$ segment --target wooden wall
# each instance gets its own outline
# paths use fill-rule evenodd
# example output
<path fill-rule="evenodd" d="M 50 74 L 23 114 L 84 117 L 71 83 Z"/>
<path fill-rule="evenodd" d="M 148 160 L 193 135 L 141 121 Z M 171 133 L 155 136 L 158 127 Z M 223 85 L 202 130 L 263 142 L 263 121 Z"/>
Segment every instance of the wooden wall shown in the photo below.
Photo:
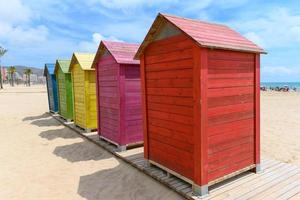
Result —
<path fill-rule="evenodd" d="M 182 34 L 153 42 L 146 48 L 145 54 L 141 61 L 142 66 L 142 74 L 145 78 L 143 82 L 145 97 L 144 101 L 145 105 L 144 109 L 146 128 L 148 133 L 145 138 L 145 149 L 146 153 L 145 157 L 157 162 L 167 167 L 180 174 L 192 179 L 194 174 L 194 160 L 193 153 L 194 149 L 193 132 L 193 49 L 193 44 L 191 40 Z"/>
<path fill-rule="evenodd" d="M 121 101 L 121 107 L 122 113 L 121 118 L 124 124 L 120 126 L 124 126 L 124 131 L 122 141 L 123 144 L 129 144 L 143 141 L 142 126 L 142 117 L 141 98 L 141 94 L 140 71 L 140 65 L 121 65 L 121 81 L 123 81 L 123 84 L 121 83 L 120 87 L 124 87 L 120 91 L 124 91 L 123 95 L 123 104 Z"/>
<path fill-rule="evenodd" d="M 98 112 L 99 121 L 100 135 L 118 143 L 120 143 L 120 101 L 119 74 L 119 66 L 111 55 L 105 55 L 107 56 L 102 56 L 97 66 L 97 71 L 98 105 Z"/>
<path fill-rule="evenodd" d="M 218 50 L 208 50 L 208 82 L 207 86 L 208 120 L 208 125 L 207 129 L 208 133 L 208 180 L 210 181 L 250 165 L 254 163 L 254 136 L 255 88 L 255 79 L 254 75 L 255 63 L 255 55 L 250 53 L 246 53 Z"/>
<path fill-rule="evenodd" d="M 97 117 L 96 94 L 96 78 L 95 71 L 93 70 L 86 70 L 85 73 L 85 86 L 86 110 L 86 118 L 87 128 L 94 129 L 98 128 L 97 127 Z"/>
<path fill-rule="evenodd" d="M 46 78 L 47 84 L 48 99 L 49 103 L 49 110 L 51 111 L 55 111 L 54 108 L 54 104 L 53 91 L 52 84 L 51 75 L 47 74 Z"/>
<path fill-rule="evenodd" d="M 80 64 L 76 64 L 73 66 L 72 73 L 72 77 L 74 97 L 74 123 L 78 125 L 83 128 L 86 128 L 86 115 L 85 108 L 86 110 L 85 103 L 85 74 L 84 72 L 79 65 Z"/>
<path fill-rule="evenodd" d="M 69 73 L 63 73 L 63 71 L 59 68 L 56 75 L 57 79 L 58 90 L 59 98 L 59 109 L 60 115 L 61 115 L 66 119 L 73 119 L 73 96 L 72 91 L 71 74 Z"/>
<path fill-rule="evenodd" d="M 56 78 L 54 74 L 50 74 L 48 73 L 46 77 L 47 83 L 48 100 L 49 102 L 49 110 L 54 111 L 52 112 L 57 112 L 58 110 L 58 96 L 57 85 Z"/>
<path fill-rule="evenodd" d="M 56 75 L 57 79 L 58 90 L 59 98 L 59 114 L 66 118 L 67 114 L 67 107 L 66 90 L 66 86 L 65 75 L 60 68 L 59 68 Z"/>

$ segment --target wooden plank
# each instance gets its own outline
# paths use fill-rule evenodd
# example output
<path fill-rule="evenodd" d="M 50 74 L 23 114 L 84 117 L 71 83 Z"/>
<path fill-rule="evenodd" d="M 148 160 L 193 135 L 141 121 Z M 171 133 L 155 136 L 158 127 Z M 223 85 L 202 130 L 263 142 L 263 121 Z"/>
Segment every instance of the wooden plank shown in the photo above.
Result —
<path fill-rule="evenodd" d="M 243 103 L 230 105 L 224 106 L 222 106 L 211 108 L 208 109 L 208 114 L 207 114 L 209 118 L 213 116 L 217 116 L 232 113 L 237 112 L 241 112 L 245 111 L 254 110 L 254 103 L 250 102 L 251 103 Z"/>
<path fill-rule="evenodd" d="M 162 136 L 167 137 L 171 139 L 178 140 L 183 142 L 187 144 L 193 144 L 194 142 L 193 137 L 193 133 L 188 134 L 182 133 L 184 132 L 179 132 L 177 129 L 175 130 L 170 129 L 156 126 L 149 124 L 149 131 L 152 132 L 159 134 Z"/>
<path fill-rule="evenodd" d="M 180 115 L 166 112 L 156 111 L 149 110 L 148 112 L 148 116 L 152 118 L 161 119 L 165 120 L 170 121 L 176 122 L 188 125 L 193 125 L 193 119 L 192 117 Z"/>
<path fill-rule="evenodd" d="M 236 189 L 234 188 L 239 188 L 240 186 L 249 182 L 250 183 L 251 183 L 257 179 L 263 179 L 264 177 L 268 177 L 273 175 L 274 172 L 272 171 L 275 171 L 275 174 L 280 168 L 280 170 L 286 165 L 284 164 L 279 162 L 275 162 L 270 165 L 271 166 L 266 167 L 262 173 L 257 175 L 252 173 L 249 174 L 249 176 L 241 177 L 238 178 L 233 181 L 227 182 L 225 181 L 224 185 L 219 186 L 212 190 L 211 190 L 210 194 L 210 198 L 212 199 L 216 197 L 221 195 L 226 194 L 232 190 Z"/>
<path fill-rule="evenodd" d="M 192 44 L 193 44 L 192 41 L 185 36 L 184 35 L 180 35 L 178 36 L 174 36 L 164 40 L 155 41 L 147 47 L 147 51 L 145 51 L 145 54 L 148 56 L 155 55 L 164 54 L 178 50 L 184 49 L 191 48 Z"/>
<path fill-rule="evenodd" d="M 267 174 L 266 175 L 256 176 L 256 178 L 246 183 L 239 185 L 239 187 L 234 188 L 227 192 L 212 198 L 214 200 L 222 200 L 227 198 L 231 198 L 232 199 L 237 198 L 246 193 L 249 192 L 249 188 L 251 188 L 251 190 L 258 190 L 262 185 L 267 184 L 272 181 L 276 180 L 285 175 L 289 171 L 293 172 L 296 168 L 285 164 L 283 164 L 282 167 L 278 168 L 279 169 L 274 170 Z"/>
<path fill-rule="evenodd" d="M 290 178 L 286 178 L 286 179 L 271 187 L 270 187 L 259 193 L 258 193 L 251 197 L 252 200 L 257 200 L 262 199 L 266 200 L 281 199 L 283 199 L 279 197 L 282 195 L 286 195 L 284 194 L 289 193 L 290 190 L 293 190 L 298 187 L 300 187 L 300 173 L 298 173 L 296 174 Z M 300 192 L 300 188 L 299 188 L 299 192 Z M 291 196 L 293 195 L 292 193 Z"/>
<path fill-rule="evenodd" d="M 208 71 L 208 53 L 206 48 L 201 48 L 200 53 L 201 53 L 200 62 L 201 67 L 200 72 L 200 98 L 201 102 L 200 111 L 200 120 L 201 124 L 200 126 L 201 138 L 200 142 L 201 142 L 200 148 L 201 146 L 201 161 L 200 159 L 201 165 L 201 185 L 207 185 L 209 180 L 208 175 L 208 127 L 207 129 L 208 124 L 208 120 L 207 116 L 208 110 L 207 98 L 209 94 L 208 93 L 207 83 L 208 81 L 207 77 Z"/>
<path fill-rule="evenodd" d="M 193 65 L 193 60 L 191 58 L 187 58 L 185 59 L 170 61 L 163 63 L 147 64 L 146 72 L 158 72 L 171 70 L 186 69 L 191 69 Z"/>
<path fill-rule="evenodd" d="M 254 123 L 255 129 L 255 135 L 254 133 L 255 141 L 254 143 L 255 147 L 255 153 L 254 157 L 255 159 L 255 163 L 258 164 L 260 163 L 260 56 L 261 55 L 257 54 L 255 56 L 255 119 Z"/>
<path fill-rule="evenodd" d="M 220 50 L 216 51 L 212 50 L 209 50 L 208 58 L 210 59 L 219 60 L 229 60 L 246 61 L 253 61 L 253 55 L 248 53 L 237 52 L 225 50 Z"/>
<path fill-rule="evenodd" d="M 177 114 L 190 117 L 193 116 L 193 108 L 185 106 L 170 105 L 161 103 L 154 103 L 148 102 L 147 106 L 149 110 L 165 112 L 176 114 Z"/>
<path fill-rule="evenodd" d="M 194 138 L 193 136 L 194 142 L 194 161 L 193 165 L 194 173 L 193 179 L 196 184 L 198 185 L 202 185 L 202 177 L 203 169 L 201 161 L 202 157 L 201 152 L 201 142 L 200 142 L 202 138 L 201 135 L 201 79 L 200 81 L 201 73 L 201 62 L 200 58 L 201 54 L 201 51 L 199 47 L 195 45 L 193 48 L 193 57 L 194 61 L 193 72 L 193 102 L 194 100 L 193 108 L 194 124 L 193 128 Z"/>
<path fill-rule="evenodd" d="M 148 94 L 145 92 L 147 92 L 146 89 L 147 88 L 146 83 L 146 77 L 145 70 L 146 66 L 145 59 L 145 55 L 141 55 L 140 60 L 140 65 L 141 83 L 141 88 L 142 104 L 143 122 L 143 129 L 144 147 L 144 155 L 145 159 L 149 159 L 149 151 L 148 132 L 148 126 L 147 103 L 147 98 L 146 98 Z"/>
<path fill-rule="evenodd" d="M 175 60 L 179 60 L 184 59 L 191 58 L 192 53 L 192 49 L 188 48 L 190 49 L 181 49 L 171 52 L 164 54 L 160 54 L 151 56 L 147 56 L 146 58 L 146 62 L 149 64 L 160 63 L 162 63 Z"/>
<path fill-rule="evenodd" d="M 298 186 L 294 188 L 286 193 L 280 197 L 281 199 L 286 200 L 284 199 L 295 200 L 299 200 L 300 198 L 300 186 Z"/>
<path fill-rule="evenodd" d="M 164 96 L 170 96 L 187 97 L 192 97 L 192 88 L 153 88 L 147 87 L 147 94 L 151 95 Z"/>
<path fill-rule="evenodd" d="M 171 79 L 153 80 L 147 80 L 147 83 L 148 87 L 153 88 L 191 88 L 193 86 L 193 82 L 191 78 L 186 78 L 184 79 Z"/>
<path fill-rule="evenodd" d="M 273 177 L 269 179 L 265 179 L 257 184 L 253 185 L 250 191 L 249 190 L 248 192 L 246 187 L 246 192 L 242 194 L 238 194 L 234 196 L 237 198 L 242 199 L 249 199 L 256 195 L 257 194 L 262 192 L 270 188 L 275 185 L 280 183 L 285 180 L 291 178 L 295 175 L 300 172 L 300 169 L 296 167 L 293 170 L 292 168 L 280 174 L 282 175 L 280 176 Z M 241 191 L 242 190 L 238 191 L 241 192 Z"/>
<path fill-rule="evenodd" d="M 249 110 L 251 111 L 236 112 L 222 115 L 218 116 L 215 116 L 208 118 L 208 126 L 213 126 L 218 124 L 222 124 L 231 122 L 254 118 L 254 114 L 253 110 Z"/>
<path fill-rule="evenodd" d="M 250 86 L 254 86 L 254 83 L 253 78 L 238 78 L 234 77 L 230 79 L 226 78 L 218 79 L 208 79 L 208 88 L 220 88 L 233 87 Z"/>
<path fill-rule="evenodd" d="M 240 131 L 240 129 L 246 129 L 249 127 L 253 127 L 253 119 L 245 119 L 243 120 L 231 122 L 224 124 L 220 124 L 208 127 L 209 136 L 211 136 L 219 134 L 224 134 L 224 133 Z"/>
<path fill-rule="evenodd" d="M 193 72 L 192 69 L 179 69 L 177 70 L 160 71 L 158 72 L 147 72 L 146 75 L 147 80 L 153 80 L 170 79 L 174 79 L 191 78 L 193 76 Z"/>
<path fill-rule="evenodd" d="M 253 103 L 254 101 L 254 92 L 253 94 L 235 95 L 231 96 L 215 97 L 208 98 L 208 107 L 211 108 L 219 107 L 224 106 L 239 104 L 248 103 Z"/>
<path fill-rule="evenodd" d="M 254 92 L 254 90 L 252 86 L 244 86 L 242 87 L 238 87 L 220 88 L 208 89 L 208 93 L 207 96 L 211 98 L 212 97 L 218 97 L 231 96 L 240 95 L 253 94 Z"/>
<path fill-rule="evenodd" d="M 188 98 L 190 97 L 185 98 L 181 97 L 174 97 L 170 96 L 170 97 L 165 96 L 149 95 L 147 97 L 147 101 L 150 103 L 160 103 L 170 105 L 185 106 L 189 107 L 193 107 L 193 98 Z"/>
<path fill-rule="evenodd" d="M 219 60 L 211 59 L 208 61 L 208 65 L 210 69 L 235 69 L 239 70 L 243 69 L 248 70 L 253 70 L 254 68 L 254 61 L 248 61 L 234 60 L 236 61 L 228 60 Z"/>

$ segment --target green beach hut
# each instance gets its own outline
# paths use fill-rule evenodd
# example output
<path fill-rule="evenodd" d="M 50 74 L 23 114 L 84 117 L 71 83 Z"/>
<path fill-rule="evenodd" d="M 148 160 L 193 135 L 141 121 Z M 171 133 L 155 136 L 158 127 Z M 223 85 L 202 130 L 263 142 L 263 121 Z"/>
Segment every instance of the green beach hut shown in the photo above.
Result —
<path fill-rule="evenodd" d="M 57 60 L 56 62 L 55 69 L 55 73 L 57 81 L 58 88 L 59 104 L 59 113 L 62 117 L 68 121 L 69 121 L 73 120 L 73 95 L 72 86 L 71 73 L 69 73 L 70 60 Z"/>

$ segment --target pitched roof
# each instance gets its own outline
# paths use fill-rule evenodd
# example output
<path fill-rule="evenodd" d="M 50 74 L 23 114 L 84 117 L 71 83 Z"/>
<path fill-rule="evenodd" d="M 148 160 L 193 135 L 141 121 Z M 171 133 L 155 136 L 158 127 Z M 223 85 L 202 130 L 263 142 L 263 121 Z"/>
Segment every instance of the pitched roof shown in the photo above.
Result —
<path fill-rule="evenodd" d="M 55 64 L 50 63 L 46 63 L 44 69 L 44 76 L 46 76 L 47 72 L 51 75 L 53 75 L 54 74 Z"/>
<path fill-rule="evenodd" d="M 138 64 L 140 63 L 139 60 L 135 60 L 134 57 L 134 56 L 137 51 L 139 47 L 139 44 L 128 43 L 122 42 L 102 41 L 101 42 L 98 48 L 93 64 L 93 68 L 96 66 L 97 62 L 102 54 L 107 50 L 113 56 L 117 63 L 122 64 Z"/>
<path fill-rule="evenodd" d="M 138 59 L 140 55 L 144 50 L 149 43 L 153 41 L 155 35 L 164 23 L 168 22 L 176 27 L 185 34 L 195 41 L 201 46 L 211 48 L 224 49 L 240 51 L 260 53 L 266 53 L 263 49 L 252 42 L 237 32 L 233 30 L 227 26 L 219 24 L 210 23 L 196 20 L 190 19 L 164 14 L 159 13 L 152 25 L 143 42 L 137 52 L 134 58 Z"/>
<path fill-rule="evenodd" d="M 54 70 L 56 74 L 56 72 L 58 69 L 58 67 L 60 67 L 64 74 L 65 73 L 69 73 L 70 60 L 66 60 L 58 59 L 57 61 L 56 59 L 55 70 Z"/>
<path fill-rule="evenodd" d="M 90 53 L 82 53 L 74 52 L 72 56 L 72 58 L 70 63 L 69 72 L 71 69 L 71 67 L 76 63 L 74 62 L 78 62 L 82 70 L 95 70 L 90 67 L 92 67 L 92 63 L 94 59 L 95 55 L 96 54 Z"/>

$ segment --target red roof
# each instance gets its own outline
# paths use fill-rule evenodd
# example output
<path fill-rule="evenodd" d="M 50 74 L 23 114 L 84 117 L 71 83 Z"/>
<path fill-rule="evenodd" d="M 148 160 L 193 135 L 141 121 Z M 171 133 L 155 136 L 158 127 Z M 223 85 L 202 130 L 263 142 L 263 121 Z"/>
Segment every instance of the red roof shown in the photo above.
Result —
<path fill-rule="evenodd" d="M 224 49 L 251 52 L 262 53 L 266 52 L 261 48 L 237 32 L 233 30 L 227 26 L 219 24 L 210 23 L 201 21 L 163 14 L 158 14 L 158 15 L 148 33 L 136 55 L 137 58 L 146 46 L 148 45 L 144 42 L 149 43 L 154 32 L 157 31 L 162 20 L 166 20 L 172 24 L 190 37 L 202 46 L 204 47 Z"/>
<path fill-rule="evenodd" d="M 136 53 L 139 47 L 139 44 L 126 43 L 122 42 L 103 41 L 101 42 L 105 47 L 111 54 L 119 64 L 138 64 L 140 63 L 139 60 L 134 60 L 134 56 Z M 99 48 L 101 48 L 101 43 L 100 46 Z"/>

